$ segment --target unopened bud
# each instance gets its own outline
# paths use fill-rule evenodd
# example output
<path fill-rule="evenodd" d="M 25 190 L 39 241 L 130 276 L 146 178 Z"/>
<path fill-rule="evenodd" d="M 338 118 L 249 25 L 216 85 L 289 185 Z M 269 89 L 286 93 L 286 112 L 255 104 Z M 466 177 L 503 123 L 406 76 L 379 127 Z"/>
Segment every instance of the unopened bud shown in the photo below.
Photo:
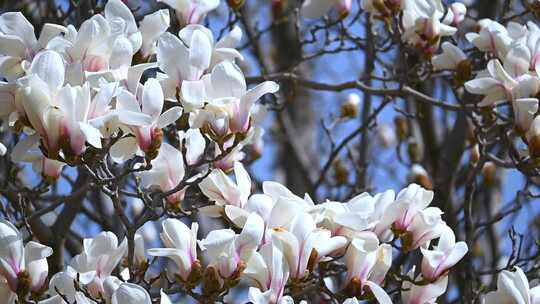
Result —
<path fill-rule="evenodd" d="M 287 8 L 288 4 L 288 0 L 272 0 L 272 10 L 274 19 L 276 19 L 282 16 L 285 12 Z"/>
<path fill-rule="evenodd" d="M 415 164 L 411 167 L 411 171 L 409 177 L 410 181 L 419 185 L 427 189 L 432 190 L 433 186 L 432 181 L 427 172 L 421 165 Z"/>
<path fill-rule="evenodd" d="M 405 117 L 401 116 L 396 116 L 394 119 L 394 123 L 396 128 L 396 132 L 399 139 L 402 140 L 406 139 L 409 135 L 409 126 L 407 121 Z"/>
<path fill-rule="evenodd" d="M 333 164 L 335 174 L 335 178 L 338 185 L 343 185 L 347 183 L 349 175 L 347 169 L 343 163 L 344 162 L 339 159 L 337 159 Z"/>
<path fill-rule="evenodd" d="M 383 124 L 385 125 L 381 125 L 378 129 L 378 136 L 381 142 L 384 147 L 389 148 L 395 146 L 396 142 L 397 142 L 395 130 L 388 124 Z"/>
<path fill-rule="evenodd" d="M 528 147 L 530 155 L 532 158 L 536 158 L 540 157 L 540 116 L 536 116 L 533 121 L 527 132 L 526 136 L 528 143 Z"/>
<path fill-rule="evenodd" d="M 460 86 L 462 85 L 466 82 L 471 79 L 472 73 L 472 65 L 470 61 L 468 60 L 463 60 L 456 65 L 455 72 L 455 79 L 456 83 Z"/>
<path fill-rule="evenodd" d="M 482 169 L 482 173 L 484 177 L 486 184 L 491 185 L 493 185 L 495 183 L 496 179 L 496 165 L 492 162 L 486 162 L 483 167 Z"/>
<path fill-rule="evenodd" d="M 409 157 L 412 162 L 420 162 L 421 154 L 420 148 L 417 142 L 413 140 L 410 140 L 407 149 Z"/>
<path fill-rule="evenodd" d="M 341 109 L 341 118 L 348 119 L 355 118 L 358 114 L 358 106 L 360 102 L 360 98 L 358 94 L 352 93 L 353 94 L 349 94 L 345 102 L 342 104 Z"/>
<path fill-rule="evenodd" d="M 233 9 L 236 10 L 240 9 L 243 6 L 245 2 L 245 0 L 227 0 L 228 5 Z"/>

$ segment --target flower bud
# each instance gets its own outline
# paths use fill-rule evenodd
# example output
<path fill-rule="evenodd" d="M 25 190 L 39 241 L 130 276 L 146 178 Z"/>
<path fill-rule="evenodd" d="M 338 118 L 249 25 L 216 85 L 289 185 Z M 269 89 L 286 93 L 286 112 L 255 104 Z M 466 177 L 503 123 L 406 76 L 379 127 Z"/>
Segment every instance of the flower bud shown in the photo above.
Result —
<path fill-rule="evenodd" d="M 245 2 L 245 0 L 227 0 L 228 5 L 233 9 L 235 10 L 239 10 L 244 4 Z"/>
<path fill-rule="evenodd" d="M 346 119 L 350 119 L 355 118 L 358 114 L 358 106 L 360 102 L 360 98 L 358 94 L 352 93 L 353 94 L 349 94 L 345 102 L 342 104 L 341 109 L 341 118 Z"/>
<path fill-rule="evenodd" d="M 335 174 L 335 178 L 338 185 L 343 185 L 347 183 L 349 175 L 347 169 L 343 163 L 343 161 L 339 159 L 337 159 L 333 164 Z"/>
<path fill-rule="evenodd" d="M 418 164 L 414 164 L 411 169 L 411 171 L 409 175 L 409 178 L 410 182 L 418 184 L 423 187 L 427 189 L 432 190 L 433 189 L 433 185 L 432 181 L 427 172 L 422 166 Z"/>
<path fill-rule="evenodd" d="M 401 140 L 405 140 L 409 135 L 409 126 L 407 121 L 405 117 L 401 116 L 396 116 L 394 119 L 395 128 L 396 128 L 397 137 Z"/>
<path fill-rule="evenodd" d="M 493 185 L 495 183 L 496 179 L 496 165 L 492 162 L 486 162 L 483 167 L 482 169 L 482 173 L 484 177 L 486 184 L 491 185 Z"/>
<path fill-rule="evenodd" d="M 472 73 L 472 65 L 470 61 L 471 60 L 462 60 L 456 65 L 455 69 L 455 73 L 454 75 L 456 83 L 460 86 L 464 84 L 467 81 L 471 79 Z"/>
<path fill-rule="evenodd" d="M 531 157 L 536 158 L 540 157 L 540 116 L 536 116 L 533 121 L 526 134 L 526 136 L 528 143 L 528 147 Z"/>
<path fill-rule="evenodd" d="M 414 140 L 410 140 L 407 149 L 409 157 L 412 162 L 419 162 L 421 159 L 421 154 L 420 147 L 416 141 Z"/>

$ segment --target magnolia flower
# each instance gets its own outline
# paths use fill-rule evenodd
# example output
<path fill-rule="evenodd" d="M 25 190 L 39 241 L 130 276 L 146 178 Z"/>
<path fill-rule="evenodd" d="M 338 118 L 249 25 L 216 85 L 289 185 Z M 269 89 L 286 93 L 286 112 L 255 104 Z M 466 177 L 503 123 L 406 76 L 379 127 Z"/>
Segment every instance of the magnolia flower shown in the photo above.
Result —
<path fill-rule="evenodd" d="M 236 184 L 220 169 L 215 169 L 198 185 L 204 195 L 208 197 L 210 201 L 214 201 L 218 208 L 211 207 L 208 214 L 216 216 L 219 216 L 222 210 L 224 205 L 231 205 L 243 208 L 247 202 L 251 192 L 251 180 L 248 173 L 240 162 L 234 162 L 234 171 L 236 179 Z"/>
<path fill-rule="evenodd" d="M 445 226 L 438 241 L 438 245 L 431 250 L 424 248 L 420 248 L 421 251 L 424 257 L 422 261 L 422 274 L 424 278 L 434 283 L 439 277 L 446 275 L 450 268 L 460 261 L 464 257 L 468 250 L 467 244 L 464 242 L 455 243 L 455 235 L 451 228 Z"/>
<path fill-rule="evenodd" d="M 403 246 L 405 250 L 413 250 L 425 245 L 430 241 L 440 236 L 445 230 L 446 225 L 444 221 L 442 221 L 441 216 L 443 212 L 437 207 L 428 207 L 418 212 L 414 217 L 410 225 L 408 228 L 403 240 Z"/>
<path fill-rule="evenodd" d="M 440 20 L 443 16 L 445 10 L 440 0 L 431 1 L 421 0 L 408 2 L 404 9 L 403 16 L 403 26 L 405 30 L 402 36 L 403 40 L 416 47 L 423 50 L 426 55 L 430 56 L 435 53 L 438 48 L 441 37 L 450 36 L 456 33 L 457 29 L 441 22 Z"/>
<path fill-rule="evenodd" d="M 59 272 L 52 276 L 49 283 L 49 293 L 51 297 L 45 300 L 39 302 L 39 304 L 65 304 L 65 298 L 69 301 L 84 304 L 96 303 L 86 297 L 83 292 L 79 291 L 75 288 L 74 282 L 77 280 L 83 284 L 88 284 L 92 280 L 92 276 L 78 274 L 68 266 L 67 271 Z"/>
<path fill-rule="evenodd" d="M 158 0 L 158 2 L 162 2 L 166 4 L 175 10 L 179 22 L 183 25 L 196 23 L 200 23 L 205 17 L 208 13 L 216 9 L 219 5 L 220 1 L 218 0 Z"/>
<path fill-rule="evenodd" d="M 210 34 L 206 34 L 209 30 L 201 26 L 190 26 L 181 30 L 178 37 L 170 33 L 166 32 L 158 39 L 156 54 L 159 67 L 165 74 L 158 74 L 164 92 L 165 98 L 172 100 L 176 100 L 177 91 L 185 80 L 198 80 L 210 65 L 212 46 L 213 42 L 209 38 Z"/>
<path fill-rule="evenodd" d="M 169 27 L 170 23 L 170 17 L 169 10 L 163 9 L 148 15 L 146 15 L 140 23 L 139 29 L 141 33 L 142 37 L 142 43 L 141 52 L 143 57 L 147 57 L 152 54 L 156 51 L 155 47 L 158 39 Z"/>
<path fill-rule="evenodd" d="M 179 107 L 173 107 L 162 113 L 164 101 L 163 93 L 159 82 L 155 79 L 151 78 L 146 81 L 143 88 L 141 99 L 124 89 L 117 98 L 117 108 L 136 113 L 149 115 L 152 119 L 150 124 L 139 126 L 130 126 L 128 131 L 134 134 L 136 138 L 130 137 L 125 137 L 114 144 L 111 148 L 111 155 L 115 161 L 121 162 L 135 155 L 140 155 L 144 154 L 148 159 L 152 159 L 156 157 L 162 140 L 162 133 L 161 129 L 175 122 L 182 115 L 182 109 Z"/>
<path fill-rule="evenodd" d="M 461 63 L 468 59 L 463 51 L 458 47 L 449 42 L 445 42 L 441 45 L 443 52 L 439 55 L 434 56 L 431 60 L 434 70 L 455 70 L 459 65 Z"/>
<path fill-rule="evenodd" d="M 64 66 L 63 61 L 60 55 L 53 51 L 44 51 L 37 55 L 32 62 L 30 69 L 30 76 L 19 80 L 21 87 L 16 97 L 16 103 L 20 109 L 20 114 L 25 116 L 30 124 L 41 137 L 46 150 L 53 157 L 57 155 L 59 148 L 59 142 L 61 134 L 61 125 L 63 117 L 61 110 L 54 106 L 56 103 L 56 99 L 64 82 Z"/>
<path fill-rule="evenodd" d="M 491 105 L 497 102 L 506 100 L 511 101 L 522 98 L 533 96 L 538 92 L 540 85 L 540 78 L 526 74 L 522 74 L 528 70 L 528 64 L 524 69 L 519 67 L 519 62 L 514 62 L 511 60 L 505 60 L 505 67 L 502 66 L 498 60 L 494 59 L 487 63 L 487 74 L 481 73 L 474 79 L 465 83 L 465 88 L 471 93 L 485 96 L 482 101 L 477 105 L 482 106 L 486 106 Z"/>
<path fill-rule="evenodd" d="M 179 141 L 185 146 L 186 152 L 186 163 L 189 165 L 193 165 L 198 163 L 203 157 L 205 151 L 206 143 L 205 137 L 204 137 L 199 129 L 189 129 L 186 131 L 179 131 L 178 133 Z"/>
<path fill-rule="evenodd" d="M 72 27 L 68 27 L 68 32 L 63 39 L 57 39 L 59 47 L 65 50 L 67 63 L 66 78 L 68 83 L 75 84 L 82 84 L 88 77 L 93 76 L 97 78 L 112 74 L 124 75 L 117 78 L 125 78 L 134 54 L 139 50 L 142 44 L 142 36 L 138 29 L 134 18 L 128 7 L 121 0 L 107 1 L 104 11 L 104 16 L 98 14 L 83 22 L 78 32 Z"/>
<path fill-rule="evenodd" d="M 111 304 L 122 304 L 126 303 L 135 304 L 151 304 L 152 302 L 150 296 L 146 290 L 142 287 L 138 285 L 130 283 L 121 283 L 114 292 L 111 297 Z"/>
<path fill-rule="evenodd" d="M 246 133 L 250 127 L 251 112 L 255 102 L 264 95 L 268 93 L 274 93 L 278 91 L 279 85 L 271 81 L 266 81 L 249 90 L 248 91 L 244 76 L 240 69 L 233 63 L 229 61 L 224 61 L 215 66 L 210 75 L 205 75 L 201 81 L 187 81 L 182 84 L 182 93 L 184 104 L 188 104 L 192 108 L 197 109 L 204 108 L 197 113 L 192 122 L 192 127 L 198 128 L 208 125 L 211 130 L 216 136 L 221 137 L 225 135 L 229 129 L 232 133 Z"/>
<path fill-rule="evenodd" d="M 306 276 L 311 269 L 308 269 L 308 265 L 312 256 L 314 250 L 315 258 L 313 265 L 325 256 L 340 249 L 347 244 L 347 239 L 341 236 L 331 237 L 330 231 L 325 229 L 317 229 L 314 220 L 309 214 L 303 213 L 299 213 L 293 218 L 288 231 L 284 229 L 274 229 L 273 235 L 283 243 L 283 252 L 289 264 L 290 274 L 291 278 L 296 279 L 300 279 Z"/>
<path fill-rule="evenodd" d="M 340 16 L 347 16 L 351 12 L 352 6 L 352 0 L 307 0 L 302 4 L 301 11 L 303 17 L 310 18 L 318 18 L 323 16 L 334 6 Z"/>
<path fill-rule="evenodd" d="M 392 250 L 391 246 L 387 244 L 379 245 L 378 240 L 368 239 L 363 239 L 355 238 L 351 243 L 346 253 L 345 258 L 347 267 L 346 288 L 350 290 L 354 295 L 360 296 L 364 295 L 366 291 L 370 291 L 375 297 L 379 303 L 393 303 L 387 294 L 380 286 L 385 276 L 391 265 L 392 259 Z"/>
<path fill-rule="evenodd" d="M 478 22 L 480 29 L 479 33 L 475 33 L 471 32 L 466 34 L 466 39 L 480 50 L 486 52 L 491 52 L 501 59 L 505 56 L 512 41 L 506 28 L 497 22 L 489 19 L 483 19 Z"/>
<path fill-rule="evenodd" d="M 55 37 L 67 32 L 66 28 L 60 25 L 46 23 L 43 27 L 38 41 L 35 36 L 34 28 L 21 12 L 9 12 L 0 15 L 0 77 L 5 77 L 8 81 L 12 81 L 22 76 L 35 55 L 40 51 L 47 48 L 49 42 Z"/>
<path fill-rule="evenodd" d="M 233 230 L 229 229 L 214 230 L 209 233 L 205 239 L 199 241 L 200 248 L 207 253 L 209 261 L 209 265 L 215 267 L 221 278 L 226 279 L 237 279 L 244 268 L 246 264 L 258 247 L 261 242 L 263 235 L 264 224 L 261 218 L 257 214 L 253 213 L 248 218 L 241 233 L 237 235 Z"/>
<path fill-rule="evenodd" d="M 525 135 L 526 135 L 527 140 L 531 156 L 535 157 L 539 157 L 540 155 L 540 116 L 536 116 L 530 126 L 529 129 Z"/>
<path fill-rule="evenodd" d="M 451 3 L 448 7 L 448 10 L 443 20 L 444 24 L 449 24 L 454 26 L 458 26 L 465 18 L 467 12 L 467 8 L 464 3 L 457 2 L 453 2 L 455 3 Z"/>
<path fill-rule="evenodd" d="M 521 268 L 515 266 L 515 271 L 510 271 L 504 270 L 499 273 L 497 280 L 497 290 L 488 293 L 484 299 L 484 303 L 492 303 L 496 304 L 501 303 L 517 303 L 536 304 L 540 303 L 540 285 L 531 289 L 527 278 Z"/>
<path fill-rule="evenodd" d="M 102 232 L 92 239 L 84 239 L 83 244 L 84 248 L 82 253 L 74 257 L 71 262 L 71 267 L 77 272 L 81 274 L 93 278 L 87 283 L 88 290 L 92 296 L 96 296 L 104 291 L 103 286 L 103 282 L 108 278 L 119 263 L 127 250 L 127 241 L 125 238 L 119 245 L 116 235 L 111 232 Z"/>
<path fill-rule="evenodd" d="M 32 167 L 35 172 L 40 173 L 44 180 L 51 183 L 57 180 L 60 176 L 63 168 L 66 165 L 62 162 L 45 157 L 39 147 L 39 135 L 35 134 L 21 140 L 14 148 L 11 152 L 11 160 L 15 162 L 28 162 L 32 164 Z"/>
<path fill-rule="evenodd" d="M 32 241 L 24 245 L 21 235 L 15 226 L 4 220 L 0 220 L 0 276 L 4 278 L 10 290 L 21 295 L 21 291 L 39 291 L 47 279 L 48 269 L 47 259 L 53 252 L 51 248 Z M 6 293 L 10 294 L 6 289 Z"/>
<path fill-rule="evenodd" d="M 174 189 L 183 181 L 185 173 L 182 153 L 177 149 L 167 143 L 162 143 L 157 157 L 151 161 L 152 168 L 150 170 L 142 171 L 139 175 L 141 178 L 141 185 L 146 188 L 155 187 L 164 192 L 166 192 Z M 179 204 L 183 199 L 185 193 L 185 189 L 180 189 L 180 190 L 168 196 L 167 199 L 171 204 Z"/>
<path fill-rule="evenodd" d="M 435 303 L 438 297 L 445 293 L 448 283 L 448 276 L 444 276 L 439 278 L 436 282 L 430 284 L 424 285 L 416 285 L 408 280 L 404 281 L 402 286 L 403 290 L 401 294 L 402 296 L 402 302 L 405 304 L 418 304 Z M 411 277 L 414 273 L 414 266 L 408 274 Z M 421 280 L 420 276 L 417 280 Z"/>
<path fill-rule="evenodd" d="M 317 218 L 321 218 L 319 224 L 332 232 L 332 235 L 338 235 L 345 236 L 352 239 L 357 233 L 372 229 L 376 223 L 372 216 L 374 211 L 374 207 L 375 203 L 374 198 L 367 193 L 363 193 L 344 203 L 338 202 L 326 202 L 315 206 L 310 212 L 312 214 L 319 214 L 314 216 Z"/>
<path fill-rule="evenodd" d="M 516 128 L 519 133 L 524 134 L 528 131 L 538 111 L 539 105 L 539 100 L 536 98 L 522 98 L 515 100 L 512 104 L 514 115 L 514 121 Z"/>
<path fill-rule="evenodd" d="M 395 202 L 393 202 L 391 208 L 387 207 L 382 215 L 381 219 L 376 230 L 377 232 L 381 232 L 387 227 L 393 226 L 393 229 L 397 231 L 407 231 L 412 222 L 415 215 L 420 211 L 426 208 L 431 202 L 433 198 L 433 191 L 427 190 L 416 184 L 412 184 L 400 191 L 397 196 Z"/>
<path fill-rule="evenodd" d="M 255 252 L 249 261 L 243 275 L 252 287 L 249 288 L 249 300 L 255 304 L 269 304 L 288 303 L 287 297 L 283 297 L 283 293 L 289 274 L 289 269 L 278 242 L 274 243 L 269 243 L 262 245 L 258 252 Z"/>
<path fill-rule="evenodd" d="M 23 246 L 22 236 L 15 226 L 4 220 L 0 220 L 0 276 L 4 278 L 11 292 L 20 293 L 21 290 L 34 291 L 39 291 L 47 278 L 48 272 L 48 266 L 47 259 L 53 252 L 51 248 L 32 241 Z"/>
<path fill-rule="evenodd" d="M 196 268 L 200 268 L 200 264 L 197 258 L 197 252 L 196 248 L 197 244 L 197 238 L 198 224 L 193 222 L 190 229 L 182 222 L 176 219 L 167 219 L 162 222 L 162 232 L 160 235 L 162 241 L 166 248 L 156 248 L 148 250 L 148 254 L 154 256 L 168 257 L 175 263 L 178 268 L 178 274 L 183 280 L 188 281 L 191 273 Z"/>
<path fill-rule="evenodd" d="M 160 73 L 156 74 L 163 88 L 166 100 L 177 101 L 177 97 L 181 97 L 184 105 L 187 111 L 193 110 L 189 105 L 189 101 L 196 97 L 186 96 L 178 96 L 178 91 L 186 81 L 199 81 L 206 70 L 211 69 L 221 61 L 232 61 L 237 58 L 242 60 L 243 56 L 234 48 L 238 45 L 241 39 L 242 35 L 240 28 L 236 27 L 219 41 L 214 44 L 214 38 L 212 32 L 204 26 L 198 25 L 188 25 L 179 32 L 179 38 L 167 32 L 160 36 L 157 46 L 157 61 L 160 68 L 165 74 Z M 194 92 L 195 96 L 201 96 L 204 92 L 196 87 Z M 190 92 L 180 92 L 186 94 Z"/>

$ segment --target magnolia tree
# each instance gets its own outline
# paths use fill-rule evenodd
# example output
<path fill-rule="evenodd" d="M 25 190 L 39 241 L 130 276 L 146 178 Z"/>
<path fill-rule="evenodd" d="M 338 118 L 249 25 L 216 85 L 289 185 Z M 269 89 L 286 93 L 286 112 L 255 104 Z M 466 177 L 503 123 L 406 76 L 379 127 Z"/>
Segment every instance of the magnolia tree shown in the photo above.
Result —
<path fill-rule="evenodd" d="M 534 280 L 540 275 L 539 224 L 534 198 L 540 197 L 540 28 L 536 22 L 540 12 L 539 1 L 343 0 L 265 1 L 173 0 L 147 1 L 0 1 L 0 130 L 0 295 L 2 303 L 72 304 L 266 303 L 540 303 L 540 288 Z"/>

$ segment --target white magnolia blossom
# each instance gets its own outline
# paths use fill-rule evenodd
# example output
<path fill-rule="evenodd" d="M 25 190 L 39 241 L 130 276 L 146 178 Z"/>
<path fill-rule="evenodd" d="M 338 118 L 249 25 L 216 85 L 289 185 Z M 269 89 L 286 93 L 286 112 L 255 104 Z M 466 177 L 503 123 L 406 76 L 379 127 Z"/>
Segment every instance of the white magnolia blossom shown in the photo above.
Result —
<path fill-rule="evenodd" d="M 185 81 L 182 85 L 182 95 L 184 100 L 184 104 L 189 104 L 188 108 L 199 109 L 193 116 L 192 127 L 199 128 L 208 125 L 215 135 L 221 137 L 227 134 L 229 130 L 233 133 L 247 133 L 250 126 L 252 109 L 256 101 L 264 95 L 268 93 L 274 93 L 278 91 L 279 85 L 272 81 L 266 81 L 249 90 L 247 89 L 247 85 L 243 74 L 239 67 L 230 61 L 223 61 L 215 66 L 210 74 L 197 81 Z"/>
<path fill-rule="evenodd" d="M 144 57 L 146 57 L 156 52 L 155 46 L 158 38 L 169 28 L 170 22 L 170 17 L 169 10 L 163 9 L 148 15 L 146 15 L 140 23 L 139 29 L 141 33 L 142 37 L 142 43 L 141 52 Z"/>
<path fill-rule="evenodd" d="M 102 232 L 95 237 L 86 239 L 85 238 L 83 244 L 84 248 L 82 253 L 73 257 L 70 264 L 71 268 L 76 272 L 87 278 L 83 284 L 86 285 L 90 294 L 94 296 L 104 292 L 104 288 L 103 284 L 120 262 L 128 249 L 127 239 L 125 239 L 119 244 L 116 236 L 111 232 Z"/>
<path fill-rule="evenodd" d="M 151 161 L 152 168 L 149 170 L 141 172 L 139 175 L 141 179 L 141 185 L 146 188 L 154 187 L 164 192 L 165 192 L 175 189 L 183 180 L 185 174 L 184 163 L 182 157 L 182 153 L 177 149 L 167 143 L 162 143 L 157 157 Z M 167 199 L 171 204 L 178 204 L 182 202 L 185 193 L 185 189 L 181 189 L 168 196 Z"/>
<path fill-rule="evenodd" d="M 9 81 L 13 81 L 24 75 L 25 71 L 29 66 L 33 59 L 33 57 L 41 51 L 48 48 L 49 42 L 56 37 L 66 33 L 67 29 L 63 26 L 49 23 L 45 24 L 38 39 L 36 38 L 33 25 L 19 12 L 9 12 L 0 15 L 0 77 L 4 77 Z"/>
<path fill-rule="evenodd" d="M 306 0 L 302 5 L 301 12 L 304 17 L 309 18 L 318 18 L 324 16 L 333 6 L 339 14 L 339 15 L 343 16 L 347 16 L 350 12 L 352 8 L 352 0 Z"/>
<path fill-rule="evenodd" d="M 378 240 L 357 238 L 352 241 L 345 256 L 345 260 L 347 265 L 347 270 L 346 285 L 355 295 L 362 296 L 366 291 L 370 291 L 375 297 L 379 303 L 386 304 L 392 303 L 391 299 L 380 285 L 383 281 L 385 276 L 391 265 L 392 259 L 392 249 L 390 245 L 386 244 L 379 245 Z"/>
<path fill-rule="evenodd" d="M 260 247 L 259 252 L 255 252 L 249 261 L 243 275 L 250 283 L 251 286 L 249 290 L 249 300 L 256 304 L 264 304 L 268 303 L 272 304 L 285 303 L 290 303 L 289 297 L 283 297 L 284 288 L 289 276 L 289 269 L 287 262 L 279 245 L 268 243 Z"/>
<path fill-rule="evenodd" d="M 401 38 L 411 45 L 423 51 L 426 55 L 431 56 L 438 50 L 441 37 L 450 36 L 456 33 L 456 28 L 444 23 L 446 21 L 453 21 L 453 19 L 440 21 L 445 14 L 445 8 L 440 0 L 435 0 L 431 1 L 425 0 L 414 0 L 410 1 L 406 1 L 403 11 L 403 26 L 405 30 Z"/>
<path fill-rule="evenodd" d="M 157 49 L 157 62 L 160 68 L 164 73 L 158 73 L 157 77 L 160 81 L 163 87 L 165 98 L 171 100 L 177 100 L 177 93 L 180 88 L 190 81 L 198 81 L 203 76 L 205 71 L 212 68 L 216 64 L 222 61 L 242 59 L 242 55 L 235 49 L 241 39 L 242 33 L 239 28 L 235 28 L 221 40 L 215 43 L 212 32 L 203 26 L 199 25 L 190 25 L 185 27 L 179 32 L 178 37 L 169 33 L 165 33 L 158 38 Z M 185 102 L 185 98 L 189 100 L 190 96 L 182 90 L 182 102 L 188 112 L 192 109 L 188 106 L 190 101 Z M 199 96 L 204 93 L 201 91 L 195 96 Z"/>
<path fill-rule="evenodd" d="M 488 303 L 500 304 L 505 303 L 519 303 L 536 304 L 540 303 L 540 286 L 532 288 L 529 287 L 529 282 L 525 274 L 521 268 L 515 267 L 514 271 L 503 270 L 503 271 L 499 273 L 497 280 L 497 290 L 489 293 L 484 297 L 483 302 L 487 304 Z"/>
<path fill-rule="evenodd" d="M 434 56 L 431 60 L 434 70 L 455 70 L 458 65 L 463 61 L 468 60 L 466 54 L 458 47 L 448 42 L 444 42 L 441 47 L 443 51 L 440 55 Z"/>
<path fill-rule="evenodd" d="M 197 267 L 198 262 L 197 257 L 197 240 L 198 224 L 192 222 L 191 229 L 179 220 L 173 219 L 167 219 L 162 222 L 162 226 L 161 239 L 166 247 L 149 249 L 147 254 L 154 256 L 168 257 L 177 265 L 178 273 L 182 279 L 187 281 L 194 267 Z"/>
<path fill-rule="evenodd" d="M 422 266 L 422 274 L 424 278 L 431 281 L 435 281 L 440 277 L 446 275 L 449 269 L 452 267 L 464 257 L 468 250 L 468 245 L 464 242 L 456 242 L 454 232 L 447 226 L 445 226 L 436 246 L 434 246 L 432 250 L 425 248 L 420 248 L 423 255 Z"/>
<path fill-rule="evenodd" d="M 441 277 L 435 282 L 428 284 L 421 284 L 417 285 L 409 281 L 404 281 L 403 286 L 403 290 L 401 294 L 402 302 L 405 304 L 417 304 L 436 303 L 437 298 L 445 293 L 448 285 L 448 275 Z M 414 266 L 409 273 L 410 278 L 414 273 Z M 422 281 L 422 276 L 415 278 L 415 281 Z"/>
<path fill-rule="evenodd" d="M 36 242 L 31 241 L 24 245 L 22 236 L 18 229 L 10 223 L 4 220 L 0 220 L 0 276 L 3 282 L 2 286 L 4 291 L 9 297 L 13 298 L 12 294 L 20 290 L 39 291 L 47 279 L 48 271 L 48 266 L 47 259 L 53 252 L 51 248 Z"/>
<path fill-rule="evenodd" d="M 161 191 L 173 207 L 156 205 L 151 194 L 152 214 L 131 207 L 126 220 L 138 228 L 140 219 L 149 216 L 161 225 L 162 248 L 146 249 L 142 235 L 129 231 L 121 243 L 113 232 L 102 232 L 83 241 L 82 252 L 74 256 L 68 266 L 48 279 L 47 258 L 53 254 L 52 249 L 34 241 L 26 241 L 14 225 L 0 219 L 0 298 L 10 304 L 32 300 L 41 304 L 77 303 L 82 304 L 151 304 L 159 288 L 162 304 L 172 303 L 167 293 L 173 294 L 176 287 L 160 280 L 165 278 L 189 292 L 216 288 L 221 295 L 242 281 L 248 284 L 247 298 L 255 304 L 295 303 L 287 292 L 323 273 L 325 263 L 336 262 L 346 269 L 341 277 L 323 281 L 329 290 L 347 292 L 346 304 L 375 299 L 380 303 L 393 303 L 384 289 L 394 250 L 404 252 L 418 250 L 422 255 L 421 274 L 414 278 L 414 266 L 401 294 L 404 303 L 432 303 L 447 290 L 449 271 L 466 255 L 468 248 L 442 220 L 440 208 L 430 206 L 434 193 L 413 183 L 397 194 L 391 190 L 375 194 L 362 193 L 344 201 L 325 201 L 317 205 L 308 194 L 300 198 L 278 182 L 262 182 L 263 193 L 252 193 L 252 181 L 241 160 L 254 158 L 245 147 L 261 154 L 265 106 L 256 102 L 265 95 L 279 91 L 279 84 L 267 80 L 250 88 L 239 64 L 244 58 L 237 49 L 243 37 L 238 25 L 217 42 L 209 29 L 201 25 L 204 17 L 219 6 L 220 0 L 159 0 L 172 8 L 182 27 L 178 35 L 170 33 L 170 10 L 164 8 L 137 20 L 123 0 L 108 0 L 101 12 L 80 23 L 80 27 L 45 24 L 38 39 L 31 24 L 20 12 L 0 14 L 0 116 L 6 129 L 20 134 L 17 144 L 10 152 L 11 161 L 31 163 L 47 182 L 54 182 L 66 164 L 93 169 L 92 156 L 106 157 L 98 172 L 107 175 L 123 163 L 134 167 L 137 190 Z M 540 90 L 540 29 L 534 24 L 509 23 L 507 27 L 490 20 L 482 20 L 479 33 L 467 33 L 466 38 L 479 50 L 493 54 L 487 68 L 464 86 L 471 93 L 485 96 L 480 107 L 510 101 L 518 130 L 540 154 L 540 123 L 537 94 Z M 440 0 L 363 0 L 360 6 L 374 18 L 383 20 L 388 27 L 393 16 L 402 16 L 397 27 L 404 41 L 423 52 L 437 70 L 459 70 L 469 56 L 450 42 L 442 43 L 442 53 L 435 56 L 442 38 L 453 35 L 466 15 L 467 6 L 455 2 L 445 7 Z M 502 271 L 496 291 L 486 296 L 487 301 L 537 303 L 536 288 L 530 289 L 525 274 L 518 268 L 516 272 Z M 299 10 L 304 18 L 320 18 L 333 9 L 343 18 L 352 11 L 352 0 L 305 0 Z M 196 218 L 209 215 L 226 219 L 233 229 L 212 229 L 199 241 Z M 181 209 L 185 194 L 197 186 L 210 204 L 193 212 Z M 173 262 L 170 273 L 155 275 L 147 256 L 166 257 Z M 104 183 L 91 183 L 116 194 L 120 210 L 124 203 L 108 177 L 99 176 Z M 194 221 L 189 227 L 178 219 L 167 218 L 177 209 Z M 6 147 L 0 144 L 0 155 L 6 154 Z M 357 107 L 358 100 L 350 99 L 350 106 Z"/>
<path fill-rule="evenodd" d="M 204 194 L 220 208 L 214 211 L 211 208 L 208 213 L 212 214 L 219 217 L 219 213 L 225 205 L 230 205 L 242 208 L 245 206 L 251 193 L 251 180 L 248 173 L 240 162 L 234 162 L 234 171 L 236 180 L 236 184 L 220 169 L 215 169 L 198 185 L 203 194 Z"/>
<path fill-rule="evenodd" d="M 200 248 L 207 254 L 209 264 L 215 268 L 221 278 L 226 279 L 237 277 L 239 270 L 243 269 L 260 244 L 263 236 L 264 225 L 262 219 L 254 213 L 248 217 L 241 233 L 237 235 L 232 229 L 226 229 L 214 230 L 209 233 L 205 239 L 199 241 Z"/>
<path fill-rule="evenodd" d="M 122 304 L 126 303 L 141 304 L 151 304 L 152 302 L 151 298 L 147 291 L 142 287 L 136 284 L 119 282 L 112 282 L 110 288 L 115 289 L 111 296 L 111 304 Z M 117 283 L 121 283 L 117 285 Z"/>
<path fill-rule="evenodd" d="M 197 23 L 201 22 L 204 17 L 210 12 L 216 9 L 220 5 L 220 0 L 158 0 L 158 2 L 162 2 L 166 4 L 175 10 L 176 15 L 178 19 L 181 24 L 190 24 Z"/>
<path fill-rule="evenodd" d="M 288 262 L 290 269 L 290 277 L 296 279 L 300 279 L 306 276 L 310 270 L 308 266 L 313 250 L 316 255 L 316 259 L 319 260 L 327 255 L 344 247 L 347 243 L 347 239 L 341 236 L 331 237 L 330 231 L 325 229 L 318 229 L 313 219 L 309 214 L 303 213 L 299 213 L 291 220 L 289 231 L 282 229 L 276 228 L 273 233 L 276 239 L 280 240 L 283 245 L 283 252 Z"/>

